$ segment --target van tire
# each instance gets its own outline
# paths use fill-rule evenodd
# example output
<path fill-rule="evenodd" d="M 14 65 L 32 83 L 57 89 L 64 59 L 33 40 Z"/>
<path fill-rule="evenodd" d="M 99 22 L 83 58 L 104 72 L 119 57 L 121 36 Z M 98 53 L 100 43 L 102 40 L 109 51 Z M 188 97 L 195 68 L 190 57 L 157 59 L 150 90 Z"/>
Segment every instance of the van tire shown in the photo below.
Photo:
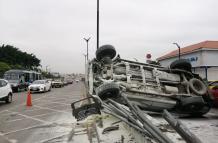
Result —
<path fill-rule="evenodd" d="M 99 62 L 100 61 L 105 58 L 108 58 L 112 59 L 116 56 L 116 52 L 115 48 L 111 45 L 105 45 L 101 46 L 98 50 L 97 48 L 96 54 L 96 58 Z"/>
<path fill-rule="evenodd" d="M 185 70 L 191 72 L 192 68 L 192 66 L 190 62 L 188 60 L 184 59 L 181 59 L 173 61 L 170 65 L 170 69 L 178 69 Z"/>
<path fill-rule="evenodd" d="M 107 83 L 103 84 L 96 88 L 96 94 L 103 100 L 107 99 L 108 98 L 113 98 L 118 96 L 120 92 L 120 89 L 118 84 L 111 82 L 113 83 Z"/>
<path fill-rule="evenodd" d="M 204 84 L 203 82 L 198 79 L 194 78 L 193 78 L 189 81 L 189 85 L 192 92 L 196 94 L 201 96 L 206 94 L 207 92 L 207 88 Z"/>

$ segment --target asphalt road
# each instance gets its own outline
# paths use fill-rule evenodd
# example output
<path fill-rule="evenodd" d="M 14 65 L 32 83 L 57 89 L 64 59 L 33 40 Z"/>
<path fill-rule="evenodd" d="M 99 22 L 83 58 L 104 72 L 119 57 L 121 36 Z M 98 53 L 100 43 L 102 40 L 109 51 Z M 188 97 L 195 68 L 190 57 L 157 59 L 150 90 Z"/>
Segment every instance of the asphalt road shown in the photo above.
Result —
<path fill-rule="evenodd" d="M 88 141 L 86 133 L 79 136 L 75 136 L 71 141 L 70 139 L 71 135 L 77 125 L 75 120 L 72 116 L 72 111 L 70 105 L 72 102 L 82 98 L 84 94 L 84 85 L 81 83 L 74 83 L 73 85 L 69 85 L 65 87 L 61 88 L 53 88 L 51 92 L 42 93 L 38 94 L 32 94 L 32 99 L 33 107 L 26 107 L 26 100 L 27 92 L 15 93 L 13 97 L 13 102 L 10 104 L 5 104 L 4 102 L 0 102 L 0 143 L 43 143 L 66 142 L 74 142 L 72 143 L 82 142 L 86 143 Z M 180 120 L 195 134 L 205 143 L 217 143 L 218 137 L 218 109 L 212 109 L 209 113 L 200 118 L 181 118 Z"/>
<path fill-rule="evenodd" d="M 83 84 L 79 82 L 80 83 L 75 83 L 71 85 L 66 86 L 62 88 L 53 88 L 51 92 L 32 94 L 32 101 L 33 107 L 26 107 L 26 102 L 27 92 L 14 93 L 13 98 L 13 102 L 10 104 L 6 104 L 3 102 L 0 103 L 0 143 L 5 143 L 9 142 L 18 143 L 36 143 L 34 142 L 40 143 L 55 142 L 55 140 L 61 137 L 68 136 L 72 130 L 73 126 L 74 126 L 75 120 L 72 116 L 72 110 L 70 106 L 72 102 L 82 98 L 84 94 L 84 88 Z"/>

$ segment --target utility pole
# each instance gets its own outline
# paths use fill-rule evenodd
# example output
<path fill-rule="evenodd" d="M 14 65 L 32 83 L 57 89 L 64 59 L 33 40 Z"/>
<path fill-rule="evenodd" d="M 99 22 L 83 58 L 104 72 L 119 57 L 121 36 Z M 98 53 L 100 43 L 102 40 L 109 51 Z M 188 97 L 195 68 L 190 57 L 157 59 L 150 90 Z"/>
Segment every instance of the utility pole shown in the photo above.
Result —
<path fill-rule="evenodd" d="M 99 47 L 99 0 L 97 0 L 97 50 Z"/>
<path fill-rule="evenodd" d="M 47 65 L 46 68 L 46 73 L 48 73 L 48 69 L 49 65 Z"/>
<path fill-rule="evenodd" d="M 87 60 L 88 62 L 88 43 L 91 38 L 92 37 L 87 38 L 89 39 L 83 38 L 86 42 L 87 44 L 87 55 L 86 53 Z"/>
<path fill-rule="evenodd" d="M 86 64 L 86 59 L 87 55 L 85 54 L 83 54 L 85 58 L 85 66 Z"/>
<path fill-rule="evenodd" d="M 85 79 L 86 83 L 88 78 L 87 75 L 88 77 L 88 73 L 86 65 L 87 64 L 86 59 L 87 55 L 85 54 L 83 54 L 85 59 Z"/>
<path fill-rule="evenodd" d="M 180 61 L 181 55 L 180 47 L 178 43 L 172 43 L 176 45 L 179 50 L 179 55 L 178 56 Z"/>

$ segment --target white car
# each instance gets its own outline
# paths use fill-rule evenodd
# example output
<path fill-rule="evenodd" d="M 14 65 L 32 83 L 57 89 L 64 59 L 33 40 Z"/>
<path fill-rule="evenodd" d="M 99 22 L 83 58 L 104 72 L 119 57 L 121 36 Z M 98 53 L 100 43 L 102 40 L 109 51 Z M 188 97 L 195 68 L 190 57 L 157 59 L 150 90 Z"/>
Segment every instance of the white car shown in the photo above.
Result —
<path fill-rule="evenodd" d="M 64 83 L 60 80 L 54 80 L 56 81 L 52 81 L 52 87 L 56 88 L 59 87 L 63 87 L 64 85 Z"/>
<path fill-rule="evenodd" d="M 33 82 L 28 88 L 32 94 L 33 91 L 34 92 L 42 92 L 51 91 L 51 82 L 47 80 L 37 80 Z"/>
<path fill-rule="evenodd" d="M 11 103 L 12 101 L 12 97 L 13 93 L 12 95 L 12 90 L 10 85 L 7 80 L 1 79 L 0 80 L 0 99 L 1 101 L 5 101 L 7 103 Z"/>

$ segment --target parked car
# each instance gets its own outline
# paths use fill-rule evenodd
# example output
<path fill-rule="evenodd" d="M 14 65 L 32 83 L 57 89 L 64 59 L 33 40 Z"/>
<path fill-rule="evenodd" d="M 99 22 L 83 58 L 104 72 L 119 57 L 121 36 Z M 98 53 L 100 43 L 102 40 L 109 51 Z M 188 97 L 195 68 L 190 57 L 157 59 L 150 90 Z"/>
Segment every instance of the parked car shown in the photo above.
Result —
<path fill-rule="evenodd" d="M 67 83 L 69 84 L 73 84 L 73 80 L 71 79 L 67 79 Z"/>
<path fill-rule="evenodd" d="M 68 84 L 68 82 L 67 81 L 63 81 L 64 86 L 67 86 Z"/>
<path fill-rule="evenodd" d="M 218 81 L 212 81 L 214 82 L 210 82 L 208 85 L 209 90 L 213 96 L 214 100 L 213 101 L 213 105 L 216 107 L 218 107 Z"/>
<path fill-rule="evenodd" d="M 51 91 L 52 85 L 51 87 L 51 82 L 47 80 L 37 80 L 33 82 L 28 88 L 32 94 L 33 91 L 34 92 L 42 92 Z"/>
<path fill-rule="evenodd" d="M 54 80 L 56 81 L 52 81 L 52 86 L 53 88 L 62 87 L 64 86 L 64 83 L 60 80 Z"/>
<path fill-rule="evenodd" d="M 0 99 L 1 101 L 5 101 L 7 103 L 11 103 L 12 101 L 12 96 L 13 96 L 11 87 L 7 80 L 1 79 L 0 80 Z"/>

